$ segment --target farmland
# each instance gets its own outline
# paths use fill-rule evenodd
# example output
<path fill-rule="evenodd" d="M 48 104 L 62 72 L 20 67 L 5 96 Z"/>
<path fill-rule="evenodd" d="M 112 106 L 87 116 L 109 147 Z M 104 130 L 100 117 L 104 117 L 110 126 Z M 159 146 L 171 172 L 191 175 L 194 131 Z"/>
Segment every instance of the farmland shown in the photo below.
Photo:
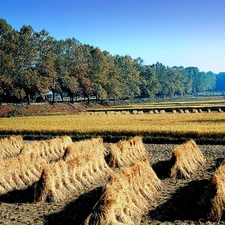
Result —
<path fill-rule="evenodd" d="M 147 210 L 141 219 L 140 225 L 144 225 L 151 224 L 155 225 L 162 224 L 201 225 L 206 224 L 211 225 L 218 224 L 225 224 L 223 215 L 219 220 L 213 221 L 207 219 L 206 210 L 198 206 L 198 201 L 203 193 L 205 192 L 215 171 L 223 161 L 225 149 L 223 145 L 197 145 L 206 159 L 206 163 L 195 172 L 188 179 L 172 178 L 168 176 L 169 171 L 168 164 L 171 158 L 173 149 L 179 145 L 171 144 L 146 144 L 144 145 L 149 155 L 149 162 L 162 183 L 162 189 L 158 192 L 157 197 L 152 196 L 147 206 Z M 62 201 L 61 198 L 65 196 L 60 194 L 64 187 L 66 179 L 68 179 L 66 161 L 57 161 L 50 164 L 43 163 L 45 159 L 41 159 L 42 164 L 38 167 L 39 173 L 35 172 L 35 180 L 40 176 L 40 169 L 47 166 L 46 172 L 50 174 L 42 181 L 43 185 L 47 184 L 48 189 L 44 188 L 44 196 L 46 191 L 50 191 L 51 185 L 59 183 L 59 186 L 53 186 L 55 194 L 53 199 L 49 202 L 43 201 L 34 203 L 35 196 L 39 194 L 35 191 L 39 184 L 32 185 L 27 188 L 20 190 L 15 190 L 7 193 L 0 196 L 0 211 L 0 222 L 3 224 L 37 224 L 41 225 L 78 224 L 82 224 L 90 214 L 99 212 L 93 209 L 99 202 L 106 187 L 106 183 L 101 181 L 96 189 L 86 191 L 90 184 L 93 185 L 93 181 L 98 173 L 102 171 L 105 166 L 95 167 L 96 175 L 91 177 L 87 174 L 92 181 L 85 180 L 86 193 L 81 188 L 79 198 L 68 198 Z M 24 168 L 22 174 L 18 176 L 14 173 L 15 178 L 10 178 L 10 171 L 4 171 L 4 176 L 8 176 L 8 187 L 16 189 L 20 188 L 19 184 L 24 186 L 25 184 L 18 181 L 26 179 L 28 181 L 30 174 L 33 170 L 32 165 L 40 162 L 40 157 L 33 159 L 33 161 L 26 157 L 26 153 L 17 157 L 22 165 L 23 158 L 29 162 L 22 166 L 29 168 L 27 175 L 23 178 Z M 149 182 L 149 170 L 148 174 L 144 175 L 145 179 L 141 181 L 143 178 L 139 177 L 136 185 L 139 185 L 143 182 Z M 103 162 L 100 156 L 101 152 L 100 150 L 97 157 L 89 158 L 97 162 L 97 166 Z M 1 165 L 2 169 L 6 163 L 10 169 L 11 167 L 5 162 L 10 162 L 14 167 L 13 158 L 8 158 Z M 60 166 L 64 165 L 62 172 L 54 171 L 55 165 Z M 117 186 L 118 191 L 114 193 L 114 197 L 119 194 L 128 192 L 121 192 L 119 186 Z M 120 162 L 127 164 L 127 159 L 123 155 Z M 1 182 L 1 191 L 6 187 L 6 183 Z M 86 172 L 90 172 L 90 168 L 81 164 L 82 168 L 86 168 Z M 140 158 L 142 154 L 133 152 L 136 156 Z M 110 149 L 108 143 L 104 143 L 106 148 Z M 77 177 L 83 182 L 85 177 Z M 129 186 L 125 186 L 126 190 L 129 191 Z M 146 202 L 143 202 L 143 207 L 146 207 Z M 49 152 L 42 155 L 51 154 L 53 153 Z M 68 195 L 69 189 L 64 193 Z M 97 151 L 96 146 L 92 151 Z M 122 169 L 125 166 L 120 164 Z M 128 200 L 131 196 L 127 195 Z M 141 190 L 144 191 L 144 185 Z M 119 175 L 119 171 L 115 174 Z M 76 186 L 71 189 L 74 190 Z"/>
<path fill-rule="evenodd" d="M 141 219 L 141 225 L 176 224 L 186 225 L 191 224 L 195 225 L 206 224 L 211 225 L 220 223 L 225 224 L 224 215 L 214 221 L 208 219 L 204 208 L 198 207 L 198 200 L 206 190 L 214 173 L 224 160 L 225 153 L 225 130 L 224 125 L 225 119 L 224 102 L 220 101 L 183 102 L 178 103 L 140 104 L 117 106 L 108 108 L 94 107 L 74 113 L 68 113 L 57 106 L 57 110 L 41 116 L 35 114 L 4 118 L 0 118 L 0 133 L 2 138 L 14 135 L 22 135 L 25 147 L 16 150 L 22 154 L 16 161 L 27 161 L 29 166 L 28 175 L 32 169 L 32 163 L 39 162 L 28 158 L 24 160 L 23 157 L 26 152 L 35 151 L 50 162 L 44 163 L 42 158 L 39 164 L 45 167 L 50 163 L 50 167 L 44 170 L 45 180 L 38 171 L 35 176 L 33 182 L 40 178 L 42 186 L 47 185 L 44 192 L 40 195 L 39 183 L 31 185 L 29 179 L 24 183 L 20 181 L 22 174 L 9 179 L 10 188 L 17 188 L 16 184 L 25 185 L 30 184 L 23 190 L 15 190 L 7 193 L 5 184 L 0 182 L 2 193 L 0 197 L 0 223 L 5 224 L 38 224 L 42 225 L 75 224 L 82 224 L 89 215 L 95 212 L 93 209 L 100 200 L 107 183 L 103 176 L 103 181 L 94 181 L 95 177 L 87 166 L 86 172 L 89 179 L 85 181 L 85 190 L 81 189 L 79 198 L 62 200 L 67 195 L 68 191 L 63 194 L 65 181 L 72 191 L 76 189 L 68 174 L 74 174 L 72 166 L 67 167 L 66 160 L 62 162 L 63 150 L 58 147 L 60 151 L 54 150 L 47 151 L 43 140 L 53 138 L 52 143 L 60 136 L 67 135 L 71 137 L 75 146 L 78 140 L 84 140 L 84 144 L 88 138 L 101 137 L 108 152 L 114 150 L 109 148 L 110 143 L 139 136 L 143 138 L 144 146 L 148 152 L 149 162 L 162 184 L 163 188 L 158 194 L 156 198 L 151 197 L 150 203 L 143 202 L 147 210 Z M 171 159 L 173 149 L 191 138 L 195 140 L 206 161 L 204 165 L 190 175 L 188 179 L 173 178 L 169 176 L 168 164 Z M 108 168 L 99 154 L 104 154 L 96 151 L 97 147 L 90 147 L 93 155 L 98 157 L 89 156 L 84 160 L 96 160 L 93 169 L 99 171 Z M 34 203 L 35 195 L 43 196 L 39 199 L 48 199 L 49 193 L 53 193 L 52 198 L 53 202 L 45 201 Z M 87 191 L 91 183 L 99 187 Z M 204 110 L 200 113 L 194 113 L 192 109 L 200 109 Z M 29 149 L 29 144 L 34 143 L 27 140 L 35 140 L 35 145 Z M 121 162 L 127 163 L 127 158 L 122 155 Z M 163 113 L 155 113 L 155 109 L 167 111 Z M 178 109 L 189 110 L 189 112 L 180 113 Z M 4 176 L 10 177 L 6 170 Z M 55 175 L 57 179 L 50 181 Z M 83 180 L 82 176 L 75 179 Z M 175 108 L 178 113 L 172 113 Z M 130 113 L 121 113 L 128 110 Z M 76 148 L 84 149 L 78 145 Z M 7 162 L 13 162 L 12 158 Z M 133 156 L 138 153 L 134 151 Z M 219 108 L 224 111 L 219 112 Z M 18 179 L 13 183 L 13 179 Z M 51 141 L 47 142 L 50 146 Z M 21 142 L 18 147 L 21 148 Z"/>
<path fill-rule="evenodd" d="M 63 135 L 70 135 L 75 140 L 93 137 L 102 136 L 105 140 L 114 141 L 138 135 L 143 136 L 145 142 L 155 142 L 159 143 L 172 142 L 184 141 L 186 139 L 193 138 L 204 143 L 223 143 L 224 139 L 225 129 L 224 123 L 225 119 L 225 113 L 212 112 L 210 113 L 203 112 L 205 113 L 179 113 L 175 114 L 171 113 L 157 114 L 141 114 L 135 115 L 131 114 L 127 115 L 100 115 L 96 114 L 92 115 L 66 115 L 44 116 L 15 117 L 7 118 L 0 118 L 0 133 L 3 135 L 19 134 L 23 135 L 25 139 L 33 139 L 46 138 Z"/>

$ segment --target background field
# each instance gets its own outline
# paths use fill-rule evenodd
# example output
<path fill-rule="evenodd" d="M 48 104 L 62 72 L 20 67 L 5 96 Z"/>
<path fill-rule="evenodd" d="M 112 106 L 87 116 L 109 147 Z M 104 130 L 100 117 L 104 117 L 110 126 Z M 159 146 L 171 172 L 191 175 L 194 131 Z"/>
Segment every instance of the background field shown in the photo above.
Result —
<path fill-rule="evenodd" d="M 4 135 L 21 134 L 26 139 L 38 139 L 49 138 L 54 136 L 69 135 L 75 140 L 93 137 L 102 136 L 107 141 L 115 141 L 137 135 L 141 135 L 144 139 L 144 141 L 149 143 L 182 142 L 187 139 L 193 138 L 198 142 L 219 144 L 224 142 L 225 126 L 224 127 L 225 117 L 225 113 L 201 113 L 196 114 L 192 113 L 186 114 L 169 114 L 164 114 L 116 115 L 73 115 L 39 116 L 22 117 L 0 118 L 0 133 Z"/>
<path fill-rule="evenodd" d="M 22 135 L 24 139 L 45 139 L 63 135 L 70 135 L 74 141 L 87 138 L 101 136 L 108 142 L 113 142 L 138 135 L 141 135 L 145 143 L 181 143 L 191 138 L 195 139 L 198 144 L 225 144 L 225 137 L 224 139 L 225 130 L 224 124 L 225 118 L 225 101 L 223 97 L 212 97 L 208 98 L 202 97 L 197 98 L 165 100 L 159 102 L 143 101 L 135 100 L 137 101 L 109 102 L 106 106 L 95 104 L 88 106 L 84 103 L 69 104 L 63 103 L 52 105 L 48 104 L 30 105 L 4 105 L 0 106 L 0 137 L 16 134 Z M 180 110 L 188 110 L 189 113 L 180 113 Z M 192 113 L 196 109 L 203 113 Z M 166 113 L 155 113 L 163 110 Z M 176 109 L 176 114 L 172 113 Z"/>

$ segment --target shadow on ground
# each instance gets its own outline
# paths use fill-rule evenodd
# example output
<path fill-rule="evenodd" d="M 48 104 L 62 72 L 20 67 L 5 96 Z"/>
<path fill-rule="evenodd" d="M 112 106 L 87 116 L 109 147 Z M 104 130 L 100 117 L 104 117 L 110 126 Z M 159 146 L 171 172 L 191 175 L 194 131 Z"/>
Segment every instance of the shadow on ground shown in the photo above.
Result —
<path fill-rule="evenodd" d="M 186 186 L 177 189 L 176 191 L 168 201 L 149 212 L 149 217 L 153 220 L 157 220 L 163 222 L 167 221 L 184 220 L 191 220 L 193 221 L 206 220 L 207 216 L 208 209 L 207 206 L 203 207 L 200 207 L 198 203 L 199 200 L 202 195 L 206 190 L 210 182 L 210 181 L 205 179 L 203 180 L 198 180 L 189 182 Z"/>
<path fill-rule="evenodd" d="M 75 225 L 73 224 L 79 225 L 83 224 L 88 215 L 92 212 L 92 210 L 95 205 L 99 200 L 102 194 L 102 187 L 100 187 L 82 195 L 77 199 L 67 204 L 62 211 L 55 213 L 49 215 L 44 217 L 45 223 L 45 225 L 60 225 L 64 224 L 71 225 Z"/>

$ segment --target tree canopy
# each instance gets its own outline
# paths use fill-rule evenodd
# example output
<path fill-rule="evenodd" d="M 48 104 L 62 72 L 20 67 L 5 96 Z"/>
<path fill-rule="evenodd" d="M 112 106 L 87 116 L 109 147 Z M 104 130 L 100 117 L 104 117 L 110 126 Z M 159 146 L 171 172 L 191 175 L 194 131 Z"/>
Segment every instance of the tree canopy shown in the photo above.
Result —
<path fill-rule="evenodd" d="M 74 38 L 69 38 L 65 40 L 56 40 L 45 30 L 37 32 L 30 26 L 24 26 L 18 31 L 12 28 L 4 19 L 0 19 L 0 102 L 27 101 L 28 105 L 31 101 L 35 101 L 39 95 L 43 97 L 51 91 L 53 104 L 55 100 L 54 96 L 56 93 L 60 94 L 62 99 L 65 95 L 69 97 L 72 103 L 79 96 L 86 98 L 90 101 L 90 97 L 94 97 L 101 101 L 112 99 L 124 99 L 138 97 L 149 98 L 191 94 L 212 90 L 225 91 L 225 71 L 215 75 L 213 72 L 204 72 L 195 67 L 168 67 L 159 62 L 151 65 L 145 65 L 141 58 L 134 59 L 128 55 L 112 55 L 108 52 L 87 44 L 83 44 Z"/>

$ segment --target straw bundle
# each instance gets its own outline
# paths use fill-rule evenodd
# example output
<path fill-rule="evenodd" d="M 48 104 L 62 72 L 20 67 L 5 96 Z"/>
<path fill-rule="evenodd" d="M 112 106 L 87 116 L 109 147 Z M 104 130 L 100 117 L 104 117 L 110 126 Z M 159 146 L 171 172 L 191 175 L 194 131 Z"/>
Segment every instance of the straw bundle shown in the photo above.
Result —
<path fill-rule="evenodd" d="M 127 141 L 119 141 L 118 143 L 114 144 L 110 144 L 108 148 L 109 150 L 108 163 L 110 166 L 110 167 L 114 168 L 131 165 L 134 161 L 144 159 L 142 158 L 148 157 L 148 152 L 147 152 L 141 138 L 137 136 Z"/>
<path fill-rule="evenodd" d="M 71 144 L 72 144 L 72 140 L 71 137 L 67 136 L 62 136 L 64 137 L 60 137 L 48 140 L 38 141 L 33 142 L 29 144 L 24 145 L 22 149 L 21 150 L 21 154 L 28 154 L 34 152 L 38 154 L 49 162 L 58 160 L 63 158 L 63 156 L 67 147 Z"/>
<path fill-rule="evenodd" d="M 173 149 L 171 161 L 172 165 L 170 177 L 173 178 L 178 178 L 176 177 L 183 178 L 190 178 L 190 175 L 194 173 L 199 167 L 205 164 L 206 160 L 200 149 L 199 149 L 194 140 L 190 140 L 185 143 L 181 145 L 180 145 Z"/>
<path fill-rule="evenodd" d="M 104 156 L 100 157 L 100 156 L 97 157 L 93 154 L 85 154 L 87 155 L 82 155 L 67 162 L 63 160 L 53 163 L 46 167 L 44 170 L 40 183 L 42 187 L 42 190 L 39 197 L 38 196 L 38 201 L 58 202 L 67 200 L 71 198 L 76 198 L 87 191 L 89 191 L 104 184 L 108 179 L 112 171 L 108 166 L 104 159 Z"/>
<path fill-rule="evenodd" d="M 197 109 L 193 109 L 192 112 L 194 113 L 198 113 L 198 110 Z"/>
<path fill-rule="evenodd" d="M 210 183 L 206 191 L 201 198 L 199 202 L 199 205 L 206 208 L 208 212 L 208 219 L 213 220 L 217 220 L 221 218 L 225 208 L 225 160 L 223 163 L 214 173 Z"/>
<path fill-rule="evenodd" d="M 74 142 L 67 147 L 64 154 L 63 159 L 66 161 L 72 160 L 72 159 L 81 155 L 89 154 L 93 154 L 97 157 L 99 156 L 106 155 L 106 149 L 103 143 L 103 139 L 99 137 L 100 138 L 94 138 L 87 140 L 80 141 L 78 142 Z"/>
<path fill-rule="evenodd" d="M 27 188 L 39 180 L 41 176 L 43 169 L 44 168 L 46 164 L 45 160 L 40 157 L 39 155 L 32 153 L 33 154 L 21 155 L 14 157 L 1 161 L 0 168 L 1 173 L 0 174 L 0 195 L 1 195 L 14 190 L 23 190 Z"/>
<path fill-rule="evenodd" d="M 8 138 L 4 138 L 0 139 L 0 159 L 6 159 L 10 157 L 17 156 L 20 152 L 21 149 L 23 145 L 23 138 L 20 136 L 11 136 Z"/>
<path fill-rule="evenodd" d="M 137 114 L 143 114 L 145 113 L 141 110 L 137 111 Z"/>
<path fill-rule="evenodd" d="M 132 166 L 128 167 L 123 167 L 118 173 L 114 173 L 111 177 L 110 182 L 105 186 L 104 191 L 100 200 L 93 210 L 93 213 L 88 216 L 85 222 L 85 225 L 98 225 L 102 224 L 107 225 L 121 225 L 123 224 L 136 225 L 140 224 L 142 216 L 147 212 L 150 205 L 150 201 L 155 198 L 158 193 L 162 188 L 162 182 L 158 178 L 155 173 L 150 166 L 148 159 L 145 159 L 141 161 L 136 161 Z"/>

